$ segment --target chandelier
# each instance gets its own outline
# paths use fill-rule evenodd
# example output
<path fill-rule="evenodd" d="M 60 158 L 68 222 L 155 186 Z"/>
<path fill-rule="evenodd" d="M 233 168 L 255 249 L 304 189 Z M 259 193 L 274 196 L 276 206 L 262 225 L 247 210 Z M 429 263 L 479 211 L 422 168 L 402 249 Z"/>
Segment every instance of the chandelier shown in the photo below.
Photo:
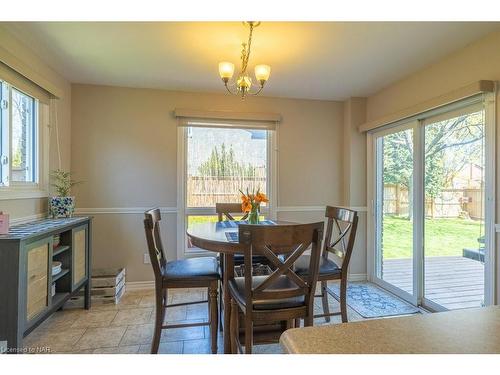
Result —
<path fill-rule="evenodd" d="M 249 27 L 248 43 L 242 43 L 241 60 L 241 70 L 235 82 L 231 83 L 229 82 L 234 74 L 234 64 L 230 62 L 219 62 L 219 74 L 228 92 L 234 95 L 240 95 L 243 100 L 248 95 L 258 95 L 262 90 L 265 84 L 269 78 L 271 69 L 269 65 L 260 64 L 254 67 L 255 76 L 260 85 L 260 87 L 253 93 L 250 91 L 252 86 L 252 79 L 247 72 L 248 63 L 250 56 L 253 30 L 260 25 L 260 22 L 251 21 L 243 23 Z M 231 90 L 229 86 L 235 86 L 235 90 Z"/>

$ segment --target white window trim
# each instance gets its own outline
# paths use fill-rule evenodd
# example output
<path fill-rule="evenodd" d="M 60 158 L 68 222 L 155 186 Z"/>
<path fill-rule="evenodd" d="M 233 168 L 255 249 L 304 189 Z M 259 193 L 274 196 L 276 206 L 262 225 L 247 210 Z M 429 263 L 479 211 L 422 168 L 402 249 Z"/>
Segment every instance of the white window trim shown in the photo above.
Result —
<path fill-rule="evenodd" d="M 185 177 L 187 172 L 187 149 L 186 145 L 187 139 L 187 127 L 179 126 L 177 129 L 177 205 L 178 209 L 177 216 L 177 259 L 182 259 L 189 257 L 212 255 L 206 251 L 199 252 L 195 251 L 186 252 L 186 238 L 187 224 L 186 215 L 215 215 L 215 208 L 211 207 L 199 208 L 186 208 L 186 181 Z M 278 125 L 275 130 L 268 130 L 267 165 L 268 177 L 267 181 L 268 195 L 270 200 L 268 207 L 262 210 L 263 214 L 273 220 L 277 219 L 277 212 L 278 200 L 277 196 L 278 190 L 277 184 L 278 168 Z"/>
<path fill-rule="evenodd" d="M 36 146 L 37 150 L 36 163 L 36 182 L 12 182 L 7 186 L 0 186 L 0 200 L 24 199 L 45 198 L 49 196 L 49 153 L 50 137 L 49 130 L 50 108 L 49 104 L 44 104 L 40 102 L 35 97 L 36 103 L 37 113 L 35 113 L 37 124 L 36 134 L 37 142 Z M 11 100 L 9 100 L 9 117 L 8 121 L 9 131 L 9 138 L 12 131 L 10 122 L 12 109 Z M 9 169 L 12 158 L 12 151 L 9 143 Z M 12 85 L 8 85 L 11 89 L 13 86 L 17 90 L 23 92 Z M 9 96 L 11 95 L 9 89 Z"/>
<path fill-rule="evenodd" d="M 496 304 L 500 299 L 500 285 L 497 289 L 496 281 L 497 277 L 496 260 L 497 255 L 495 225 L 496 220 L 495 209 L 496 175 L 496 97 L 495 93 L 485 93 L 483 96 L 485 116 L 485 227 L 486 242 L 485 246 L 489 249 L 485 263 L 485 288 L 484 301 L 486 306 Z M 376 250 L 377 243 L 376 238 L 376 201 L 375 180 L 376 176 L 375 144 L 375 138 L 391 133 L 417 119 L 420 115 L 410 119 L 404 120 L 367 133 L 367 200 L 368 204 L 367 227 L 367 280 L 376 282 L 377 267 Z M 456 106 L 464 105 L 468 100 L 464 100 L 455 104 L 446 106 L 430 112 L 435 113 L 446 113 Z M 392 290 L 390 285 L 378 284 L 399 295 L 400 291 Z M 417 169 L 422 169 L 423 160 L 417 160 Z M 423 132 L 423 125 L 414 128 Z M 421 280 L 413 280 L 420 285 Z M 421 291 L 414 297 L 419 298 Z M 420 251 L 415 256 L 422 256 Z M 414 274 L 414 278 L 420 276 Z"/>

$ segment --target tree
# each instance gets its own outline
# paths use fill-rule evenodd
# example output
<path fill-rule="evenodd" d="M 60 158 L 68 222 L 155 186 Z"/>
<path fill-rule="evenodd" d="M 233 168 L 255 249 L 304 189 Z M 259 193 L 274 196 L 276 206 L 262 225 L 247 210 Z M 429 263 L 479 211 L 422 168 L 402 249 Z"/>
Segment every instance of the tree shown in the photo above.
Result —
<path fill-rule="evenodd" d="M 220 146 L 220 150 L 215 146 L 212 150 L 208 159 L 199 166 L 198 171 L 202 176 L 223 177 L 228 177 L 237 176 L 251 178 L 255 177 L 256 169 L 250 164 L 246 164 L 239 162 L 235 159 L 234 151 L 231 145 L 228 151 L 224 143 Z"/>
<path fill-rule="evenodd" d="M 13 167 L 22 169 L 26 167 L 26 140 L 27 134 L 26 130 L 28 125 L 27 123 L 28 109 L 29 104 L 27 102 L 28 99 L 23 95 L 18 94 L 12 96 L 13 109 L 16 111 L 17 117 L 20 122 L 20 127 L 21 133 L 19 136 L 19 143 L 15 152 L 12 156 L 12 163 Z"/>
<path fill-rule="evenodd" d="M 448 186 L 456 173 L 462 169 L 467 163 L 473 162 L 482 165 L 483 155 L 483 143 L 484 130 L 483 111 L 465 115 L 431 124 L 425 126 L 425 143 L 424 147 L 425 165 L 425 193 L 427 197 L 435 198 L 439 194 L 443 187 Z M 384 184 L 399 184 L 409 188 L 410 212 L 411 217 L 411 184 L 413 172 L 413 133 L 411 129 L 387 135 L 383 138 L 384 146 L 384 162 L 383 166 L 384 172 Z"/>

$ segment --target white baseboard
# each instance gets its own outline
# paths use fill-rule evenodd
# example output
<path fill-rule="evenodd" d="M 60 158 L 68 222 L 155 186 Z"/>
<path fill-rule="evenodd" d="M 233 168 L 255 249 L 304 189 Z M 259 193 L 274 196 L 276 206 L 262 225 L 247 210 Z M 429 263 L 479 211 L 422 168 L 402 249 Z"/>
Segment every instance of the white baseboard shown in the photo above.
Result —
<path fill-rule="evenodd" d="M 348 277 L 348 281 L 353 281 L 351 282 L 360 281 L 367 281 L 367 275 L 365 274 L 349 274 Z"/>
<path fill-rule="evenodd" d="M 143 290 L 150 290 L 155 288 L 155 284 L 154 281 L 127 281 L 126 284 L 126 291 Z M 367 275 L 365 274 L 349 274 L 348 279 L 348 280 L 353 282 L 358 281 L 366 281 L 367 279 Z"/>

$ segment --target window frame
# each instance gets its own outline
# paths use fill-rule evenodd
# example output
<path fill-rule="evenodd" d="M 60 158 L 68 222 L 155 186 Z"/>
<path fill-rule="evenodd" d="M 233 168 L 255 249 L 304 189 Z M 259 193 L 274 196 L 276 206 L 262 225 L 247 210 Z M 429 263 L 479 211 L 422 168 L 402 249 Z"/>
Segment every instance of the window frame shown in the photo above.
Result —
<path fill-rule="evenodd" d="M 49 176 L 48 178 L 49 164 L 48 154 L 49 146 L 49 136 L 48 125 L 50 108 L 48 104 L 43 103 L 38 99 L 6 81 L 0 78 L 0 84 L 2 92 L 1 115 L 0 131 L 2 135 L 1 162 L 3 163 L 5 158 L 7 159 L 6 164 L 2 164 L 2 177 L 9 176 L 7 183 L 3 183 L 3 177 L 0 181 L 0 200 L 17 199 L 28 199 L 49 197 L 48 188 Z M 12 134 L 13 130 L 12 121 L 12 89 L 33 99 L 33 113 L 32 113 L 34 124 L 31 131 L 34 138 L 33 145 L 34 150 L 30 151 L 32 159 L 32 167 L 34 170 L 34 181 L 22 182 L 24 181 L 12 181 Z"/>
<path fill-rule="evenodd" d="M 186 242 L 186 235 L 188 220 L 188 216 L 209 216 L 216 215 L 215 207 L 187 207 L 186 196 L 187 198 L 187 156 L 188 126 L 178 126 L 177 131 L 177 204 L 178 209 L 177 222 L 177 259 L 181 259 L 198 256 L 207 256 L 212 255 L 211 252 L 205 250 L 197 251 L 187 251 Z M 262 215 L 276 221 L 277 194 L 277 155 L 278 149 L 277 145 L 278 131 L 278 125 L 275 130 L 267 130 L 267 145 L 266 149 L 267 155 L 267 163 L 266 167 L 267 173 L 266 186 L 269 202 L 262 210 Z M 227 128 L 240 129 L 236 123 L 234 126 L 227 126 Z M 257 123 L 255 129 L 262 130 Z"/>

